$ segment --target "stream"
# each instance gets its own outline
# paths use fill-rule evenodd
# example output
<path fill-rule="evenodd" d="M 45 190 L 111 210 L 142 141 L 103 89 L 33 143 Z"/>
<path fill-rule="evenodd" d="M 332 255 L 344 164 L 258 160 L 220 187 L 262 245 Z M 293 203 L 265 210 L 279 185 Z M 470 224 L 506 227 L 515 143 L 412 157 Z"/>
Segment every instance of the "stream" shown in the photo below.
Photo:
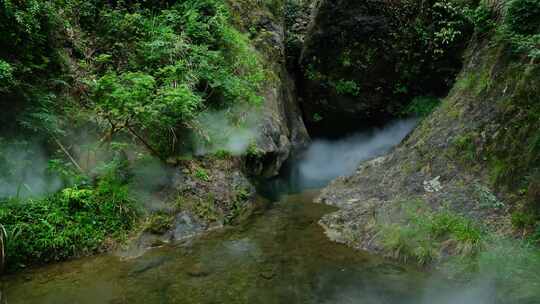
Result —
<path fill-rule="evenodd" d="M 335 163 L 325 158 L 318 161 L 312 157 L 313 151 L 308 151 L 307 159 L 296 171 L 308 176 L 294 182 L 297 194 L 288 194 L 272 201 L 260 198 L 267 210 L 241 225 L 211 232 L 189 242 L 152 249 L 141 256 L 128 258 L 118 254 L 108 254 L 55 264 L 4 277 L 1 282 L 0 304 L 24 304 L 149 303 L 310 303 L 407 304 L 432 303 L 425 298 L 430 295 L 452 293 L 452 283 L 434 284 L 437 279 L 431 274 L 365 253 L 328 240 L 318 222 L 323 215 L 335 211 L 333 207 L 312 203 L 318 191 L 305 189 L 317 187 L 343 172 L 327 171 L 323 165 L 335 167 Z M 347 139 L 343 144 L 321 142 L 312 146 L 319 150 L 332 146 L 347 151 L 348 162 L 344 169 L 351 170 L 362 160 L 385 152 L 400 141 L 412 128 L 412 123 L 383 130 L 375 135 L 357 136 L 371 147 Z M 326 152 L 332 158 L 340 157 L 339 151 Z M 454 303 L 441 300 L 437 303 Z M 362 153 L 353 153 L 352 148 Z M 382 132 L 384 138 L 376 136 Z"/>
<path fill-rule="evenodd" d="M 149 251 L 139 258 L 127 259 L 114 255 L 91 257 L 47 266 L 4 278 L 2 292 L 2 304 L 33 303 L 47 304 L 124 303 L 420 303 L 423 288 L 429 277 L 414 269 L 389 262 L 329 241 L 316 221 L 323 215 L 335 209 L 327 206 L 311 203 L 314 193 L 306 192 L 301 194 L 285 196 L 262 215 L 258 216 L 244 226 L 213 232 L 188 244 L 162 247 Z"/>

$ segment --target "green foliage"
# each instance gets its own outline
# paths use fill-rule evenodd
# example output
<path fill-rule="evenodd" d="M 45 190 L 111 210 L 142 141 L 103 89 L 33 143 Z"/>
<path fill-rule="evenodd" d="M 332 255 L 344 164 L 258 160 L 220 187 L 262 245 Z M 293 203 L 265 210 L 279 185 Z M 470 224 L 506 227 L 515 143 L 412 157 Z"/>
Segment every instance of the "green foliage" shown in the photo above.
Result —
<path fill-rule="evenodd" d="M 516 228 L 522 229 L 524 228 L 534 227 L 538 219 L 538 215 L 529 212 L 517 211 L 512 213 L 511 218 L 512 225 Z"/>
<path fill-rule="evenodd" d="M 163 1 L 93 1 L 71 0 L 40 1 L 36 0 L 16 1 L 7 0 L 0 2 L 0 105 L 12 108 L 16 113 L 0 115 L 0 122 L 15 128 L 25 127 L 36 133 L 61 130 L 62 123 L 44 126 L 43 121 L 69 121 L 66 111 L 78 107 L 78 111 L 88 112 L 89 117 L 99 115 L 101 126 L 109 139 L 117 133 L 129 133 L 163 159 L 177 150 L 178 136 L 194 116 L 208 107 L 221 108 L 241 103 L 258 104 L 263 100 L 259 93 L 265 73 L 260 59 L 247 37 L 231 25 L 228 8 L 222 1 L 213 0 Z"/>
<path fill-rule="evenodd" d="M 260 149 L 259 148 L 255 142 L 251 142 L 248 146 L 246 153 L 247 156 L 256 158 L 261 156 L 264 154 L 262 150 Z"/>
<path fill-rule="evenodd" d="M 466 256 L 471 256 L 477 254 L 483 246 L 484 233 L 468 219 L 447 209 L 436 211 L 425 210 L 424 203 L 419 202 L 404 203 L 405 209 L 405 223 L 399 224 L 387 224 L 382 226 L 382 243 L 386 251 L 390 252 L 393 257 L 407 261 L 414 261 L 424 265 L 428 264 L 438 259 L 445 254 L 449 253 Z"/>
<path fill-rule="evenodd" d="M 475 193 L 478 198 L 478 202 L 480 207 L 482 208 L 501 209 L 505 207 L 505 204 L 498 199 L 488 188 L 484 186 L 479 184 L 475 184 L 474 187 Z"/>
<path fill-rule="evenodd" d="M 428 96 L 420 96 L 414 98 L 409 105 L 405 108 L 404 113 L 406 115 L 413 115 L 419 117 L 426 117 L 434 111 L 441 103 L 439 98 Z"/>
<path fill-rule="evenodd" d="M 319 122 L 323 120 L 324 119 L 322 115 L 318 113 L 314 113 L 312 119 L 315 122 Z"/>
<path fill-rule="evenodd" d="M 505 17 L 505 23 L 509 28 L 509 30 L 517 34 L 528 35 L 538 34 L 540 30 L 540 2 L 536 0 L 510 0 L 507 5 L 507 11 Z"/>
<path fill-rule="evenodd" d="M 0 2 L 0 106 L 5 110 L 0 115 L 0 123 L 7 129 L 21 128 L 20 122 L 23 120 L 23 116 L 37 111 L 41 108 L 47 106 L 52 89 L 60 93 L 64 88 L 68 80 L 62 75 L 63 59 L 63 51 L 60 47 L 63 41 L 61 37 L 61 19 L 55 9 L 52 1 L 29 0 L 21 1 L 5 0 Z"/>
<path fill-rule="evenodd" d="M 532 35 L 509 34 L 507 31 L 504 35 L 509 42 L 510 42 L 513 47 L 515 52 L 519 54 L 526 54 L 530 58 L 535 60 L 540 59 L 540 34 Z"/>
<path fill-rule="evenodd" d="M 221 215 L 218 209 L 215 205 L 214 198 L 212 194 L 210 194 L 207 199 L 203 199 L 196 201 L 198 202 L 193 202 L 192 211 L 200 218 L 210 222 L 220 220 Z"/>
<path fill-rule="evenodd" d="M 540 3 L 535 0 L 511 0 L 504 2 L 504 7 L 506 11 L 504 19 L 500 23 L 497 17 L 497 15 L 483 4 L 479 6 L 475 14 L 471 14 L 471 18 L 477 26 L 477 33 L 482 34 L 484 29 L 495 27 L 499 41 L 508 42 L 516 54 L 525 54 L 532 59 L 536 60 L 540 58 L 540 22 L 538 17 L 540 14 Z"/>
<path fill-rule="evenodd" d="M 235 196 L 230 207 L 230 213 L 225 216 L 224 221 L 225 224 L 232 224 L 238 219 L 244 218 L 249 215 L 249 208 L 246 208 L 246 204 L 250 198 L 250 190 L 242 187 L 238 187 L 235 191 Z"/>
<path fill-rule="evenodd" d="M 232 155 L 229 151 L 225 150 L 217 150 L 214 154 L 215 157 L 219 159 L 229 159 Z"/>
<path fill-rule="evenodd" d="M 62 260 L 78 255 L 92 253 L 100 249 L 108 238 L 119 238 L 132 227 L 137 216 L 137 207 L 134 201 L 128 196 L 128 187 L 116 172 L 110 172 L 99 179 L 94 188 L 81 188 L 77 187 L 67 188 L 57 193 L 44 198 L 21 200 L 13 199 L 0 202 L 0 221 L 5 225 L 9 240 L 6 247 L 8 267 L 14 269 L 28 265 Z"/>
<path fill-rule="evenodd" d="M 165 135 L 187 123 L 207 107 L 221 108 L 240 103 L 258 104 L 261 100 L 259 89 L 264 77 L 264 72 L 258 55 L 251 47 L 248 39 L 229 24 L 229 16 L 226 6 L 219 1 L 211 0 L 197 1 L 189 0 L 157 12 L 140 8 L 132 12 L 116 9 L 104 10 L 97 30 L 101 35 L 102 54 L 97 56 L 99 65 L 98 74 L 105 73 L 92 86 L 90 101 L 95 103 L 95 107 L 111 124 L 111 128 L 127 129 L 138 134 L 156 152 L 165 155 L 171 152 L 170 141 Z"/>
<path fill-rule="evenodd" d="M 209 180 L 210 182 L 210 177 L 207 171 L 203 168 L 197 168 L 194 175 L 195 175 L 195 177 L 202 181 L 208 182 Z"/>
<path fill-rule="evenodd" d="M 359 89 L 360 91 L 358 84 L 353 80 L 345 80 L 341 79 L 332 83 L 337 93 L 341 95 L 345 95 L 346 94 L 354 96 L 358 96 L 359 94 Z"/>
<path fill-rule="evenodd" d="M 14 80 L 13 75 L 13 69 L 10 64 L 0 59 L 0 92 L 9 90 L 9 89 L 13 83 Z"/>
<path fill-rule="evenodd" d="M 496 17 L 492 9 L 487 6 L 484 2 L 481 2 L 476 9 L 472 9 L 466 12 L 467 15 L 471 23 L 474 25 L 476 33 L 480 35 L 484 35 L 489 33 L 496 28 L 497 24 L 495 17 Z"/>

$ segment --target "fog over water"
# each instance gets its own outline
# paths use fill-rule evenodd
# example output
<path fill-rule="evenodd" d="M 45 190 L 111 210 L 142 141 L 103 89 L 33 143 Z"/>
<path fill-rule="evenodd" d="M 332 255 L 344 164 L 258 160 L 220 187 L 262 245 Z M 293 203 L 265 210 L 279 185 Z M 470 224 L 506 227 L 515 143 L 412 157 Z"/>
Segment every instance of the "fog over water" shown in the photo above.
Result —
<path fill-rule="evenodd" d="M 419 120 L 410 118 L 393 122 L 382 128 L 378 128 L 360 132 L 350 135 L 341 139 L 335 140 L 315 139 L 298 161 L 291 165 L 290 178 L 290 182 L 292 187 L 299 190 L 304 189 L 322 187 L 332 180 L 340 176 L 347 176 L 353 174 L 361 162 L 380 156 L 386 153 L 393 147 L 400 143 L 414 128 Z"/>

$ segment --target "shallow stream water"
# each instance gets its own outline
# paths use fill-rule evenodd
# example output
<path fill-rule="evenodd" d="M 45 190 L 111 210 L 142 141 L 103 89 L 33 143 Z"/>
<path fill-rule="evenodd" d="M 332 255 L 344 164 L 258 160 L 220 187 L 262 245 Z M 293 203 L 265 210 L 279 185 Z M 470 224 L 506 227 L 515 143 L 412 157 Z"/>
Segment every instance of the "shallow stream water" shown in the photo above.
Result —
<path fill-rule="evenodd" d="M 331 207 L 312 203 L 313 193 L 287 196 L 271 206 L 263 216 L 257 216 L 250 222 L 240 227 L 211 232 L 189 244 L 156 248 L 137 258 L 126 259 L 116 255 L 104 255 L 47 266 L 4 278 L 2 284 L 2 304 L 35 303 L 45 304 L 128 303 L 319 303 L 420 303 L 424 295 L 423 291 L 429 279 L 425 274 L 410 268 L 389 262 L 329 241 L 317 222 L 323 214 L 333 211 Z"/>

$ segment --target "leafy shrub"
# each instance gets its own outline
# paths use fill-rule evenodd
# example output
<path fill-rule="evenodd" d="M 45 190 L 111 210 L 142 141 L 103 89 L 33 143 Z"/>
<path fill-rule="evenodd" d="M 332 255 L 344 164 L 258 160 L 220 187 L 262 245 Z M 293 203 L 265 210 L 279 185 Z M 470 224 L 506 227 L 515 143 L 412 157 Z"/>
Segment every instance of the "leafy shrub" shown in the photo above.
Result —
<path fill-rule="evenodd" d="M 517 34 L 528 35 L 537 34 L 540 30 L 540 2 L 536 0 L 512 0 L 508 2 L 507 11 L 505 18 L 505 22 L 511 31 Z"/>
<path fill-rule="evenodd" d="M 504 24 L 499 27 L 499 32 L 502 39 L 509 41 L 512 46 L 514 51 L 519 54 L 526 54 L 533 59 L 540 59 L 540 20 L 538 17 L 540 14 L 540 3 L 535 0 L 511 0 L 506 3 L 507 12 L 504 20 Z"/>
<path fill-rule="evenodd" d="M 227 8 L 221 1 L 211 0 L 196 1 L 188 0 L 174 5 L 157 13 L 148 9 L 136 9 L 133 13 L 117 9 L 104 10 L 98 30 L 101 35 L 102 54 L 96 57 L 108 59 L 99 62 L 99 73 L 105 73 L 92 86 L 90 101 L 94 103 L 96 111 L 107 119 L 113 132 L 128 130 L 159 156 L 165 156 L 174 149 L 175 138 L 169 140 L 166 135 L 188 123 L 200 112 L 208 107 L 221 108 L 240 103 L 260 104 L 259 90 L 264 78 L 264 71 L 258 55 L 251 47 L 248 38 L 231 26 Z"/>
<path fill-rule="evenodd" d="M 337 93 L 343 95 L 348 94 L 354 96 L 358 96 L 359 92 L 359 87 L 357 83 L 353 80 L 343 80 L 343 79 L 337 81 L 333 83 L 333 85 Z"/>
<path fill-rule="evenodd" d="M 16 199 L 0 202 L 0 220 L 6 227 L 9 241 L 6 248 L 8 265 L 11 270 L 22 266 L 62 260 L 78 255 L 92 253 L 100 249 L 107 238 L 117 238 L 130 229 L 134 223 L 137 215 L 137 207 L 134 201 L 129 197 L 127 185 L 112 174 L 105 176 L 98 181 L 95 188 L 67 188 L 57 193 L 41 199 L 16 200 Z"/>
<path fill-rule="evenodd" d="M 480 3 L 476 9 L 467 11 L 468 17 L 475 28 L 475 30 L 478 34 L 483 35 L 490 32 L 496 28 L 497 24 L 493 10 L 491 9 L 483 3 Z"/>
<path fill-rule="evenodd" d="M 145 231 L 155 234 L 162 234 L 166 232 L 172 228 L 173 224 L 174 217 L 172 215 L 164 213 L 156 213 L 158 214 L 153 214 L 149 219 L 146 225 Z"/>
<path fill-rule="evenodd" d="M 210 180 L 210 177 L 207 171 L 203 168 L 198 168 L 195 172 L 195 177 L 202 181 L 206 181 L 206 182 Z"/>
<path fill-rule="evenodd" d="M 13 83 L 13 69 L 10 64 L 0 59 L 0 92 L 5 91 L 7 91 L 9 88 Z"/>
<path fill-rule="evenodd" d="M 61 21 L 54 9 L 51 1 L 30 0 L 20 1 L 6 0 L 0 2 L 0 104 L 9 115 L 0 112 L 0 123 L 11 128 L 24 127 L 20 123 L 24 118 L 22 114 L 28 114 L 41 107 L 46 106 L 51 89 L 61 91 L 65 82 L 61 74 L 63 64 L 60 34 Z"/>

